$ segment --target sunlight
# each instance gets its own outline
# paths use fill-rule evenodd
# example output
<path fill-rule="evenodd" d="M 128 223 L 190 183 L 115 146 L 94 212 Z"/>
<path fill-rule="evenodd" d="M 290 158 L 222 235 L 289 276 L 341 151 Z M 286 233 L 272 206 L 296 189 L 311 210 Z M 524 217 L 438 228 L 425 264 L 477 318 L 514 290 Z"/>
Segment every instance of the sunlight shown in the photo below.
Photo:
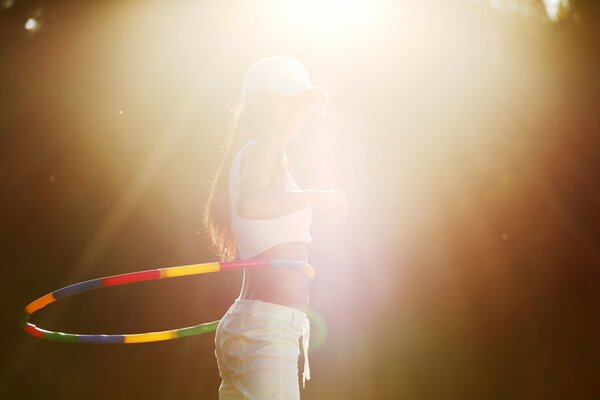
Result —
<path fill-rule="evenodd" d="M 545 9 L 549 19 L 553 22 L 558 21 L 561 8 L 567 8 L 569 5 L 569 0 L 544 0 Z"/>
<path fill-rule="evenodd" d="M 26 22 L 24 26 L 25 29 L 31 32 L 36 32 L 38 29 L 39 31 L 40 26 L 39 22 L 34 18 L 29 18 Z"/>
<path fill-rule="evenodd" d="M 356 0 L 352 1 L 330 0 L 287 0 L 282 3 L 282 13 L 284 18 L 294 25 L 303 29 L 311 31 L 315 33 L 328 35 L 343 34 L 350 30 L 361 28 L 373 21 L 376 17 L 377 5 L 376 1 L 370 0 Z"/>

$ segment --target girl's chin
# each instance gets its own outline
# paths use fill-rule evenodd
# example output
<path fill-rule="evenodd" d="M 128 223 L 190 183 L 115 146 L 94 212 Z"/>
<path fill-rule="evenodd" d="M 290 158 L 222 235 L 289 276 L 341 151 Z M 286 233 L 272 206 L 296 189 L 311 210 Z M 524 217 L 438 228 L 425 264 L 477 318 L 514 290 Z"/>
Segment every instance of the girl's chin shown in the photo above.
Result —
<path fill-rule="evenodd" d="M 286 130 L 289 132 L 296 133 L 301 131 L 304 126 L 304 122 L 301 123 L 290 125 L 288 129 Z"/>
<path fill-rule="evenodd" d="M 290 137 L 294 137 L 299 136 L 302 130 L 302 128 L 296 128 L 294 129 L 290 129 L 286 131 L 286 136 Z"/>

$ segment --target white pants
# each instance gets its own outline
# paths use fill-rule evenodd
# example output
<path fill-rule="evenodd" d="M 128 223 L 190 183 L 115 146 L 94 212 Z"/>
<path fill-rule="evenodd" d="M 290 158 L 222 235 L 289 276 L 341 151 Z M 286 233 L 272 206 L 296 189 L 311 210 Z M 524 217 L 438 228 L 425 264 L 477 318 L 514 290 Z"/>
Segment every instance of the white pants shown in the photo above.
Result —
<path fill-rule="evenodd" d="M 299 340 L 302 336 L 302 345 L 305 358 L 303 376 L 303 387 L 306 379 L 310 379 L 310 373 L 307 354 L 310 328 L 309 321 L 306 314 L 298 309 L 259 300 L 238 300 L 229 309 L 218 325 L 215 338 L 215 353 L 222 382 L 219 388 L 219 400 L 296 400 L 300 399 L 298 377 Z"/>

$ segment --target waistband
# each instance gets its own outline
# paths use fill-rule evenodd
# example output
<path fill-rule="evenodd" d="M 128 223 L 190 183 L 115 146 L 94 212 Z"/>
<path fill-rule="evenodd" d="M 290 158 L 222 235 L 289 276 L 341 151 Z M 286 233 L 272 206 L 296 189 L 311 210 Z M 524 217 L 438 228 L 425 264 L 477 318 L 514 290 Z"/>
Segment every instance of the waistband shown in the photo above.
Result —
<path fill-rule="evenodd" d="M 274 314 L 276 314 L 279 321 L 281 321 L 299 329 L 303 326 L 304 321 L 307 317 L 307 314 L 298 309 L 274 303 L 267 302 L 257 299 L 236 299 L 233 305 L 229 309 L 226 314 L 227 315 L 238 312 L 241 312 L 249 314 L 253 316 L 266 317 L 270 317 Z"/>

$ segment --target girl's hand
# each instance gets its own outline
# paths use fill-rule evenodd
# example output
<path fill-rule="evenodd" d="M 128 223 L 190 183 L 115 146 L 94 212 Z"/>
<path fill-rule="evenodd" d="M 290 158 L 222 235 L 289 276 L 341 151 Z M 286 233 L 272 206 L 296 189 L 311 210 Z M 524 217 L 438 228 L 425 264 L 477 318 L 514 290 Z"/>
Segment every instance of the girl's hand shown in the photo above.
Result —
<path fill-rule="evenodd" d="M 328 190 L 324 191 L 318 191 L 318 196 L 317 201 L 314 206 L 316 209 L 329 214 L 330 218 L 329 223 L 338 224 L 346 218 L 349 210 L 344 194 L 338 190 Z"/>

